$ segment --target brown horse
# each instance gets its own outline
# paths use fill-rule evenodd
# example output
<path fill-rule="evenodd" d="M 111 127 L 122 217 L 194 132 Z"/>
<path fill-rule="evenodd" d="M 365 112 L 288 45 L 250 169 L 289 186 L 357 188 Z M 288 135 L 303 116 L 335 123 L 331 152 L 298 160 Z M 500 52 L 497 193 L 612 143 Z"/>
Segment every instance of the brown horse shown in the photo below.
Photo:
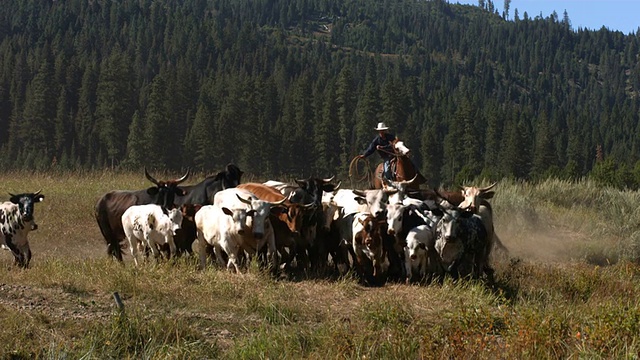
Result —
<path fill-rule="evenodd" d="M 395 181 L 407 181 L 415 179 L 406 185 L 408 189 L 418 189 L 420 185 L 426 182 L 426 179 L 419 172 L 411 161 L 408 156 L 410 151 L 403 143 L 397 139 L 392 142 L 393 154 L 395 158 L 392 161 L 392 168 L 395 179 Z M 383 163 L 380 163 L 376 168 L 373 180 L 373 189 L 379 189 L 383 187 L 382 177 L 383 175 Z"/>

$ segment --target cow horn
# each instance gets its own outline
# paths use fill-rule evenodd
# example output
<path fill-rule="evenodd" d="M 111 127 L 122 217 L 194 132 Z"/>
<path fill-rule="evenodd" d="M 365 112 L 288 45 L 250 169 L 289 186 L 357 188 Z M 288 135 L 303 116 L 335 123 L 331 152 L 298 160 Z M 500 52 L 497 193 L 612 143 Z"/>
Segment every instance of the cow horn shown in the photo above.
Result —
<path fill-rule="evenodd" d="M 307 209 L 311 208 L 315 206 L 315 203 L 313 202 L 306 204 L 303 205 L 303 208 Z"/>
<path fill-rule="evenodd" d="M 42 190 L 41 188 L 40 190 L 39 190 L 32 195 L 35 196 L 39 195 Z"/>
<path fill-rule="evenodd" d="M 144 170 L 146 178 L 153 183 L 157 185 L 158 185 L 158 181 L 151 176 L 148 172 L 145 166 Z"/>
<path fill-rule="evenodd" d="M 335 175 L 334 175 L 329 178 L 321 179 L 322 182 L 327 183 L 332 182 L 335 177 Z"/>
<path fill-rule="evenodd" d="M 190 169 L 187 169 L 187 171 L 182 177 L 175 180 L 173 181 L 176 182 L 178 184 L 186 180 L 188 177 L 190 173 Z"/>
<path fill-rule="evenodd" d="M 383 189 L 383 192 L 389 195 L 391 195 L 397 193 L 399 190 L 395 188 L 390 188 L 392 189 L 386 188 L 388 189 Z"/>
<path fill-rule="evenodd" d="M 335 184 L 334 191 L 336 191 L 340 188 L 341 184 L 341 180 L 336 186 Z"/>
<path fill-rule="evenodd" d="M 412 179 L 407 181 L 407 180 L 400 181 L 399 184 L 402 185 L 407 185 L 411 184 L 417 179 L 418 175 L 417 172 L 416 174 Z"/>
<path fill-rule="evenodd" d="M 485 192 L 491 189 L 498 184 L 497 183 L 497 182 L 492 183 L 494 184 L 489 185 L 489 186 L 484 188 L 480 188 L 479 191 L 482 192 L 480 193 Z"/>
<path fill-rule="evenodd" d="M 11 197 L 15 196 L 15 195 L 9 192 L 8 193 Z"/>
<path fill-rule="evenodd" d="M 353 193 L 358 196 L 365 197 L 366 197 L 366 193 L 364 191 L 356 189 L 355 189 L 351 191 L 353 192 Z"/>
<path fill-rule="evenodd" d="M 282 197 L 284 198 L 279 201 L 275 202 L 271 202 L 270 204 L 275 206 L 280 205 L 281 205 L 286 201 L 289 199 L 286 197 Z"/>
<path fill-rule="evenodd" d="M 236 194 L 237 198 L 242 202 L 246 204 L 252 205 L 251 201 L 243 198 L 238 194 Z"/>

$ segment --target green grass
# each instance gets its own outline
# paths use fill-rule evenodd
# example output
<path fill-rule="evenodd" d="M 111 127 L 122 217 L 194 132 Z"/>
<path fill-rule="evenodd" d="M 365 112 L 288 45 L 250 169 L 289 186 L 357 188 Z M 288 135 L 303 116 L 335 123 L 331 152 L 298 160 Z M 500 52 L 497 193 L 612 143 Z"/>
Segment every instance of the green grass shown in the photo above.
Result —
<path fill-rule="evenodd" d="M 36 219 L 40 227 L 29 235 L 34 256 L 30 270 L 15 269 L 9 252 L 0 252 L 0 358 L 75 359 L 254 359 L 267 358 L 290 359 L 364 359 L 464 358 L 468 359 L 637 358 L 640 348 L 637 335 L 640 331 L 640 290 L 638 193 L 601 188 L 588 181 L 571 182 L 551 180 L 537 184 L 503 181 L 497 186 L 494 204 L 496 231 L 510 251 L 510 256 L 495 256 L 497 288 L 493 290 L 478 282 L 446 282 L 427 286 L 392 284 L 379 288 L 364 288 L 351 278 L 295 281 L 275 280 L 253 267 L 240 276 L 214 267 L 198 272 L 196 259 L 182 259 L 174 263 L 157 263 L 150 261 L 135 269 L 128 255 L 123 265 L 106 258 L 106 248 L 93 218 L 93 207 L 101 194 L 112 189 L 140 189 L 149 185 L 141 174 L 99 172 L 80 174 L 9 173 L 0 175 L 4 190 L 15 193 L 42 189 L 47 199 L 36 207 Z M 112 293 L 119 292 L 125 305 L 124 312 L 117 310 Z M 189 184 L 203 179 L 203 174 L 194 174 Z M 182 174 L 160 174 L 171 178 Z"/>

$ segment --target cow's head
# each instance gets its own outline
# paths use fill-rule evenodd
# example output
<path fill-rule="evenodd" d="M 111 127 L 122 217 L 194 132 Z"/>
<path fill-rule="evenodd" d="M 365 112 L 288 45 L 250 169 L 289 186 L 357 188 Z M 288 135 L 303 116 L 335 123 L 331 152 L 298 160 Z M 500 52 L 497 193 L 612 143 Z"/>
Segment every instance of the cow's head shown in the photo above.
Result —
<path fill-rule="evenodd" d="M 232 218 L 233 227 L 231 230 L 236 233 L 242 235 L 245 233 L 245 228 L 250 227 L 247 222 L 247 217 L 255 215 L 255 210 L 248 210 L 245 208 L 236 208 L 232 209 L 227 207 L 222 207 L 221 209 L 223 213 Z"/>
<path fill-rule="evenodd" d="M 194 222 L 194 218 L 196 213 L 201 209 L 203 205 L 197 204 L 184 204 L 180 206 L 181 212 L 182 212 L 183 220 L 187 220 L 193 222 Z"/>
<path fill-rule="evenodd" d="M 462 256 L 464 252 L 465 248 L 464 240 L 462 235 L 463 219 L 467 219 L 473 215 L 472 213 L 456 208 L 452 209 L 447 209 L 443 210 L 443 214 L 436 226 L 436 249 L 440 256 L 442 263 L 447 271 L 451 270 Z"/>
<path fill-rule="evenodd" d="M 159 181 L 152 177 L 145 167 L 144 172 L 147 179 L 156 185 L 155 187 L 151 187 L 146 190 L 148 194 L 156 198 L 156 204 L 163 206 L 168 209 L 174 208 L 174 200 L 176 195 L 181 196 L 186 195 L 186 191 L 179 186 L 179 184 L 185 181 L 189 175 L 189 170 L 181 177 L 173 180 L 165 181 Z"/>
<path fill-rule="evenodd" d="M 237 166 L 231 163 L 226 166 L 223 182 L 223 189 L 230 188 L 234 188 L 238 186 L 241 182 L 241 178 L 244 172 L 240 170 L 241 169 Z"/>
<path fill-rule="evenodd" d="M 497 181 L 489 186 L 483 188 L 479 188 L 474 186 L 462 187 L 461 192 L 464 198 L 464 200 L 460 203 L 458 207 L 465 210 L 469 211 L 476 214 L 482 199 L 488 200 L 492 198 L 496 192 L 488 190 L 492 189 L 497 183 Z"/>
<path fill-rule="evenodd" d="M 377 277 L 386 273 L 389 264 L 384 251 L 382 235 L 383 230 L 386 220 L 369 215 L 364 218 L 357 218 L 363 228 L 362 233 L 362 244 L 366 248 L 365 252 L 372 262 L 373 268 L 373 276 Z"/>
<path fill-rule="evenodd" d="M 390 235 L 394 235 L 402 231 L 402 226 L 403 216 L 406 208 L 403 204 L 399 203 L 394 203 L 392 204 L 387 204 L 387 233 Z"/>
<path fill-rule="evenodd" d="M 168 216 L 171 222 L 170 227 L 171 225 L 171 231 L 174 236 L 176 235 L 176 231 L 180 229 L 182 224 L 183 216 L 182 209 L 178 208 L 175 208 L 168 211 Z"/>
<path fill-rule="evenodd" d="M 426 251 L 426 245 L 422 242 L 417 239 L 415 235 L 410 233 L 407 237 L 406 242 L 407 255 L 411 261 L 419 259 L 417 257 L 426 256 L 427 249 Z"/>
<path fill-rule="evenodd" d="M 280 220 L 284 221 L 291 232 L 295 234 L 299 234 L 304 220 L 304 216 L 306 211 L 311 209 L 315 207 L 315 203 L 302 204 L 287 202 L 286 205 L 281 203 L 282 206 L 275 207 L 272 209 L 272 213 L 277 216 Z"/>
<path fill-rule="evenodd" d="M 368 208 L 368 212 L 372 214 L 375 217 L 379 217 L 383 214 L 386 209 L 386 204 L 388 200 L 389 196 L 397 192 L 398 191 L 394 189 L 386 190 L 379 189 L 375 190 L 368 190 L 364 191 L 360 190 L 352 190 L 355 195 L 356 195 L 354 199 L 360 204 L 366 204 Z"/>
<path fill-rule="evenodd" d="M 335 192 L 340 186 L 340 181 L 337 185 L 331 184 L 335 176 L 328 178 L 315 178 L 311 177 L 307 179 L 299 179 L 295 180 L 302 192 L 298 191 L 296 195 L 290 199 L 293 202 L 308 203 L 313 201 L 316 205 L 320 205 L 324 192 Z"/>
<path fill-rule="evenodd" d="M 265 222 L 272 208 L 280 209 L 281 205 L 288 199 L 283 196 L 282 200 L 276 202 L 272 202 L 261 200 L 254 196 L 245 199 L 236 193 L 237 198 L 243 203 L 249 205 L 250 210 L 246 211 L 246 216 L 251 218 L 250 226 L 255 238 L 260 239 L 264 236 L 265 230 Z"/>
<path fill-rule="evenodd" d="M 19 206 L 20 215 L 24 222 L 29 222 L 33 220 L 34 207 L 35 203 L 40 202 L 44 200 L 44 196 L 41 192 L 41 190 L 34 193 L 25 193 L 16 195 L 9 193 L 10 197 L 10 201 L 15 204 Z"/>

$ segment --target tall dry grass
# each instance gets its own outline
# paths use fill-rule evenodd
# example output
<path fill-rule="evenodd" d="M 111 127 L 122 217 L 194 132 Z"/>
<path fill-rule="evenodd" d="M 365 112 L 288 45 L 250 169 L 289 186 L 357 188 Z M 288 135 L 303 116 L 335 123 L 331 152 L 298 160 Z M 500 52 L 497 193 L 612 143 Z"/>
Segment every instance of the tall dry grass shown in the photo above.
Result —
<path fill-rule="evenodd" d="M 495 256 L 497 287 L 492 289 L 476 281 L 427 285 L 388 284 L 380 288 L 364 288 L 351 278 L 290 281 L 273 279 L 253 266 L 242 276 L 212 267 L 198 272 L 195 259 L 181 259 L 175 263 L 149 262 L 136 269 L 130 261 L 120 264 L 106 258 L 105 247 L 93 218 L 93 206 L 101 194 L 112 189 L 140 189 L 149 185 L 141 174 L 100 172 L 79 174 L 10 173 L 0 175 L 1 190 L 17 193 L 42 189 L 47 199 L 35 207 L 39 229 L 30 235 L 34 256 L 30 270 L 13 268 L 9 252 L 0 253 L 0 358 L 96 359 L 113 358 L 173 359 L 178 358 L 210 359 L 303 358 L 448 358 L 490 359 L 602 358 L 636 358 L 640 351 L 637 336 L 640 324 L 638 251 L 637 193 L 601 188 L 587 181 L 571 182 L 552 180 L 537 184 L 502 181 L 497 187 L 493 201 L 497 233 L 510 251 L 510 256 Z M 125 303 L 124 313 L 116 309 L 112 294 L 118 292 Z M 205 177 L 198 173 L 188 182 L 193 183 Z"/>

